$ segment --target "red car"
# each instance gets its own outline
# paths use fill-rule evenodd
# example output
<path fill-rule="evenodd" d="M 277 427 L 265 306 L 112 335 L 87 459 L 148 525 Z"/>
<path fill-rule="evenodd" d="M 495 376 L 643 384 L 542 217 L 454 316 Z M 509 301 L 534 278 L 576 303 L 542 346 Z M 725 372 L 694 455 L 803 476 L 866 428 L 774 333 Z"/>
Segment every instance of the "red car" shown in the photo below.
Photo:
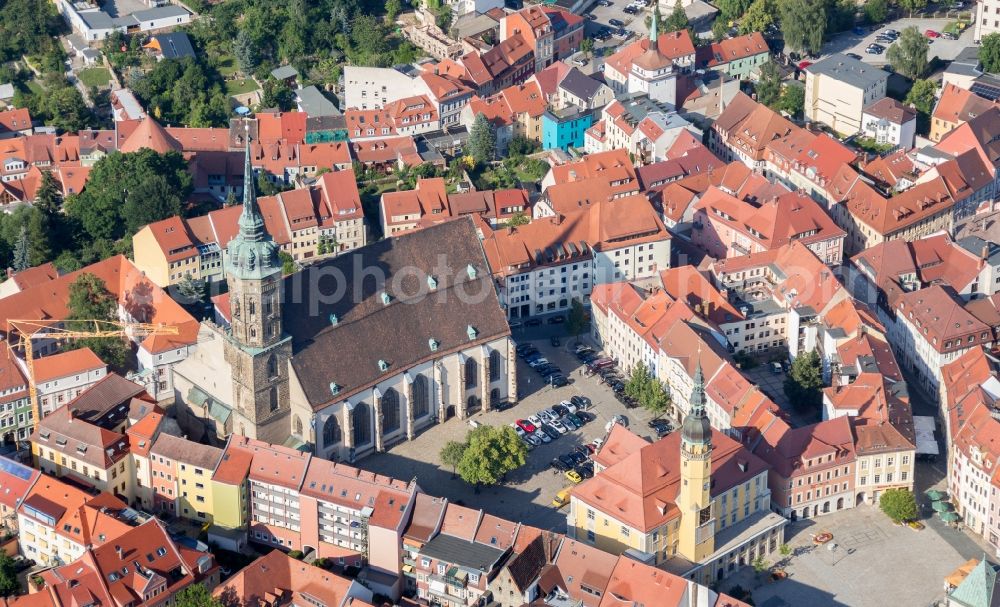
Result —
<path fill-rule="evenodd" d="M 934 30 L 930 29 L 929 29 L 924 32 L 924 33 L 926 37 L 933 39 L 940 37 L 940 33 Z"/>
<path fill-rule="evenodd" d="M 527 420 L 520 419 L 515 421 L 516 425 L 529 434 L 533 433 L 537 430 L 536 426 Z"/>
<path fill-rule="evenodd" d="M 809 61 L 803 61 L 796 65 L 800 70 L 804 70 L 813 64 L 813 62 Z"/>

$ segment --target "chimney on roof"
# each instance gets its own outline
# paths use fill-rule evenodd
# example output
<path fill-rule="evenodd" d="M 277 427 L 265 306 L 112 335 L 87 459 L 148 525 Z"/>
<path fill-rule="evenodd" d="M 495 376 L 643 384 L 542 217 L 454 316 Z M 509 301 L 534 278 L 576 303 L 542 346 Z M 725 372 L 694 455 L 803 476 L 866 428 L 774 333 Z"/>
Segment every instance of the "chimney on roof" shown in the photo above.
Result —
<path fill-rule="evenodd" d="M 115 550 L 119 559 L 119 560 L 123 560 L 123 550 L 121 546 L 119 545 L 115 545 Z"/>
<path fill-rule="evenodd" d="M 557 213 L 553 217 L 551 222 L 555 225 L 560 225 L 562 220 L 562 215 Z"/>
<path fill-rule="evenodd" d="M 981 252 L 981 257 L 985 259 L 988 258 L 989 254 L 989 247 L 988 243 L 984 242 Z"/>

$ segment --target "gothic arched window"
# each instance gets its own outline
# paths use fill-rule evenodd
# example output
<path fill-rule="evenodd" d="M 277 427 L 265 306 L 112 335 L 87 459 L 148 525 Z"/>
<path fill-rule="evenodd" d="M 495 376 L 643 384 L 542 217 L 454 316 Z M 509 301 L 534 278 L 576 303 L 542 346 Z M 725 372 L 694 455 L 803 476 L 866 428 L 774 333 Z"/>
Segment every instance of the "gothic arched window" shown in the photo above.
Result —
<path fill-rule="evenodd" d="M 478 363 L 474 358 L 470 357 L 465 360 L 465 385 L 466 389 L 474 388 L 477 384 L 478 368 Z"/>
<path fill-rule="evenodd" d="M 424 375 L 417 375 L 414 380 L 412 386 L 413 398 L 414 404 L 413 409 L 415 418 L 420 418 L 426 416 L 429 412 L 429 402 L 430 398 L 429 391 L 429 383 L 427 379 Z"/>
<path fill-rule="evenodd" d="M 369 405 L 365 403 L 359 403 L 354 409 L 352 413 L 352 430 L 355 446 L 360 447 L 368 444 L 372 442 L 371 423 L 371 413 Z"/>
<path fill-rule="evenodd" d="M 489 357 L 489 378 L 491 382 L 499 380 L 501 376 L 502 364 L 502 358 L 500 352 L 496 350 L 491 350 Z"/>
<path fill-rule="evenodd" d="M 278 377 L 279 373 L 277 358 L 274 354 L 271 354 L 268 359 L 267 364 L 267 378 L 274 378 Z"/>
<path fill-rule="evenodd" d="M 390 388 L 385 391 L 382 397 L 381 407 L 382 411 L 382 430 L 383 434 L 388 434 L 397 430 L 400 428 L 400 409 L 398 393 L 394 389 Z"/>
<path fill-rule="evenodd" d="M 324 447 L 328 447 L 341 442 L 342 438 L 341 428 L 336 416 L 331 415 L 327 419 L 323 426 L 322 439 Z"/>
<path fill-rule="evenodd" d="M 294 434 L 300 437 L 304 436 L 303 435 L 303 422 L 299 416 L 295 416 L 293 425 L 294 429 Z"/>

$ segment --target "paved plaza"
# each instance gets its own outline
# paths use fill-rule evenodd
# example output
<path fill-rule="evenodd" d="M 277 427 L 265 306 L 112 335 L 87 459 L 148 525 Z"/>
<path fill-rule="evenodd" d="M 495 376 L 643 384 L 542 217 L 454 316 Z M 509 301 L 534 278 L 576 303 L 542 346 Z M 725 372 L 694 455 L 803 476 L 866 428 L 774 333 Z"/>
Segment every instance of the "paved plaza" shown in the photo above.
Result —
<path fill-rule="evenodd" d="M 949 541 L 947 534 L 964 535 L 956 529 L 935 525 L 920 531 L 892 524 L 882 512 L 871 506 L 862 506 L 813 519 L 789 523 L 786 543 L 799 554 L 792 556 L 786 570 L 790 576 L 785 580 L 763 583 L 751 592 L 757 607 L 794 607 L 806 605 L 865 607 L 884 607 L 888 605 L 927 606 L 943 596 L 943 578 L 974 554 L 962 554 L 954 545 L 972 546 L 963 537 L 960 542 Z M 759 583 L 752 569 L 746 567 L 739 576 L 722 582 L 723 591 L 737 583 L 751 588 Z M 834 536 L 835 550 L 813 544 L 811 536 L 829 530 Z"/>

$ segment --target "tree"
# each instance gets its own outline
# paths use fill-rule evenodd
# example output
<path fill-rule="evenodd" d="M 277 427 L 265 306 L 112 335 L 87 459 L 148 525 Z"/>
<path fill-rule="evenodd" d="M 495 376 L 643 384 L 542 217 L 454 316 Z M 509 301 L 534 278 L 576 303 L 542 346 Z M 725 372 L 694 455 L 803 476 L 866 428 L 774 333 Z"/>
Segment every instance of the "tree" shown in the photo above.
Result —
<path fill-rule="evenodd" d="M 863 6 L 863 11 L 865 18 L 869 23 L 874 24 L 882 23 L 887 19 L 889 7 L 888 0 L 870 0 Z"/>
<path fill-rule="evenodd" d="M 535 152 L 537 146 L 535 142 L 522 135 L 517 135 L 512 138 L 508 145 L 507 151 L 510 158 L 519 158 Z"/>
<path fill-rule="evenodd" d="M 46 91 L 45 100 L 45 109 L 49 117 L 47 123 L 56 128 L 68 132 L 76 132 L 87 128 L 92 117 L 90 109 L 86 104 L 80 92 L 77 88 L 66 83 L 65 87 L 61 85 L 53 90 Z"/>
<path fill-rule="evenodd" d="M 496 137 L 493 126 L 483 114 L 478 114 L 475 119 L 468 138 L 468 148 L 469 152 L 478 163 L 483 164 L 490 162 L 494 159 L 496 150 Z"/>
<path fill-rule="evenodd" d="M 185 301 L 185 303 L 194 303 L 202 301 L 205 295 L 206 289 L 206 285 L 204 281 L 199 279 L 194 279 L 190 274 L 186 274 L 177 285 L 177 292 Z"/>
<path fill-rule="evenodd" d="M 402 10 L 402 5 L 401 0 L 386 0 L 385 5 L 384 4 L 386 13 L 385 18 L 388 23 L 393 23 Z"/>
<path fill-rule="evenodd" d="M 818 54 L 821 48 L 827 22 L 827 14 L 823 0 L 779 0 L 778 8 L 781 21 L 781 29 L 788 48 L 795 51 L 804 51 L 811 54 Z"/>
<path fill-rule="evenodd" d="M 791 84 L 784 87 L 780 98 L 775 108 L 784 112 L 791 116 L 794 116 L 801 113 L 804 108 L 804 88 L 795 84 Z"/>
<path fill-rule="evenodd" d="M 757 557 L 751 563 L 756 575 L 759 576 L 766 572 L 770 568 L 771 564 L 762 554 Z"/>
<path fill-rule="evenodd" d="M 995 32 L 982 37 L 980 44 L 979 59 L 983 66 L 984 71 L 992 73 L 1000 72 L 1000 33 Z"/>
<path fill-rule="evenodd" d="M 448 32 L 451 26 L 453 18 L 453 13 L 451 7 L 446 5 L 438 9 L 438 11 L 435 20 L 436 25 L 444 32 Z"/>
<path fill-rule="evenodd" d="M 729 27 L 726 21 L 718 17 L 712 24 L 712 29 L 713 39 L 717 42 L 723 41 L 728 37 Z"/>
<path fill-rule="evenodd" d="M 625 394 L 635 401 L 643 408 L 659 416 L 667 411 L 671 403 L 670 398 L 660 381 L 651 375 L 645 364 L 640 362 L 633 368 L 629 378 L 625 385 Z"/>
<path fill-rule="evenodd" d="M 468 445 L 466 443 L 458 441 L 448 441 L 442 448 L 439 455 L 442 463 L 452 468 L 452 479 L 456 476 L 457 468 L 461 462 L 466 449 Z"/>
<path fill-rule="evenodd" d="M 510 219 L 506 222 L 507 226 L 514 227 L 525 225 L 530 223 L 530 219 L 527 214 L 522 211 L 517 211 L 519 212 L 514 213 Z"/>
<path fill-rule="evenodd" d="M 909 11 L 910 16 L 912 16 L 913 12 L 924 8 L 928 4 L 927 0 L 899 0 L 899 5 Z"/>
<path fill-rule="evenodd" d="M 927 56 L 929 47 L 928 39 L 915 27 L 911 26 L 906 28 L 902 31 L 898 41 L 890 46 L 887 53 L 888 60 L 895 71 L 909 78 L 914 79 L 919 77 L 926 71 L 928 60 Z"/>
<path fill-rule="evenodd" d="M 587 37 L 581 40 L 580 47 L 580 51 L 584 53 L 587 56 L 592 56 L 594 46 L 592 38 Z"/>
<path fill-rule="evenodd" d="M 222 607 L 222 602 L 213 597 L 210 591 L 202 583 L 193 583 L 183 589 L 175 595 L 174 607 Z"/>
<path fill-rule="evenodd" d="M 127 233 L 134 233 L 144 226 L 171 217 L 181 214 L 182 202 L 166 176 L 154 174 L 139 183 L 132 189 L 127 192 L 122 213 L 125 220 Z"/>
<path fill-rule="evenodd" d="M 47 170 L 42 172 L 42 179 L 35 196 L 34 205 L 48 215 L 52 215 L 60 210 L 62 201 L 62 197 L 59 185 L 50 171 Z"/>
<path fill-rule="evenodd" d="M 18 594 L 21 590 L 21 586 L 18 580 L 14 561 L 6 552 L 0 551 L 0 596 L 7 597 Z"/>
<path fill-rule="evenodd" d="M 774 0 L 754 0 L 745 13 L 740 21 L 739 28 L 739 34 L 744 35 L 756 32 L 763 32 L 769 28 L 774 22 L 775 7 L 774 6 Z"/>
<path fill-rule="evenodd" d="M 285 276 L 292 274 L 296 271 L 296 264 L 293 257 L 288 253 L 284 251 L 279 251 L 278 255 L 279 261 L 282 265 L 282 271 Z"/>
<path fill-rule="evenodd" d="M 103 280 L 90 273 L 83 273 L 69 286 L 69 293 L 67 327 L 72 330 L 89 330 L 94 326 L 88 321 L 97 320 L 113 321 L 118 319 L 117 311 L 118 305 L 116 298 L 107 288 Z M 116 370 L 124 370 L 131 350 L 122 338 L 106 337 L 104 338 L 83 338 L 68 342 L 65 348 L 69 350 L 88 347 L 104 362 Z"/>
<path fill-rule="evenodd" d="M 937 85 L 933 80 L 927 79 L 915 80 L 905 99 L 905 104 L 912 104 L 919 112 L 928 116 L 932 113 L 936 102 L 936 97 Z"/>
<path fill-rule="evenodd" d="M 677 0 L 671 13 L 663 24 L 663 30 L 666 32 L 671 32 L 684 30 L 689 27 L 689 21 L 681 3 L 681 0 Z"/>
<path fill-rule="evenodd" d="M 506 474 L 524 465 L 527 453 L 526 445 L 518 436 L 513 428 L 506 425 L 498 427 L 483 425 L 470 431 L 467 436 L 467 445 L 457 469 L 462 479 L 473 485 L 493 485 L 501 483 Z"/>
<path fill-rule="evenodd" d="M 245 30 L 240 30 L 233 42 L 233 55 L 242 74 L 246 77 L 250 77 L 258 65 L 258 61 L 257 48 L 250 36 Z"/>
<path fill-rule="evenodd" d="M 578 298 L 574 298 L 571 302 L 571 306 L 568 314 L 567 327 L 569 334 L 576 338 L 583 332 L 586 327 L 587 322 L 586 315 L 583 304 Z"/>
<path fill-rule="evenodd" d="M 766 61 L 760 68 L 760 79 L 754 84 L 754 89 L 757 96 L 757 101 L 762 104 L 768 106 L 772 106 L 777 103 L 782 93 L 781 74 L 776 64 L 770 61 Z"/>
<path fill-rule="evenodd" d="M 29 242 L 26 225 L 22 225 L 19 237 L 14 248 L 12 266 L 14 270 L 18 272 L 26 270 L 30 267 L 29 258 Z"/>
<path fill-rule="evenodd" d="M 915 519 L 917 516 L 917 506 L 915 498 L 912 492 L 907 489 L 900 488 L 886 490 L 879 498 L 880 509 L 896 524 L 906 521 Z"/>
<path fill-rule="evenodd" d="M 283 111 L 289 111 L 295 106 L 295 94 L 285 81 L 279 81 L 272 77 L 270 77 L 263 83 L 261 99 L 259 105 L 261 109 L 277 108 Z"/>
<path fill-rule="evenodd" d="M 739 19 L 748 9 L 751 4 L 751 0 L 718 0 L 716 4 L 720 10 L 720 14 L 716 21 L 721 20 L 725 24 L 726 22 Z"/>
<path fill-rule="evenodd" d="M 821 361 L 816 349 L 796 357 L 784 382 L 784 391 L 795 408 L 802 410 L 809 410 L 817 408 L 821 404 L 823 382 Z"/>

